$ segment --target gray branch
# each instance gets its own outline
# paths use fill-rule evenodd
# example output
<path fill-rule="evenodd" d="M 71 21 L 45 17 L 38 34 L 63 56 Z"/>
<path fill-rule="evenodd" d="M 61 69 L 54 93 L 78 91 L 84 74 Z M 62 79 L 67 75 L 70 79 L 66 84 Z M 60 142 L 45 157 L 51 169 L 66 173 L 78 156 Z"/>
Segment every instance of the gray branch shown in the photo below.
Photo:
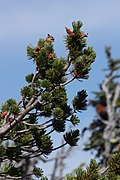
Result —
<path fill-rule="evenodd" d="M 32 110 L 35 108 L 38 103 L 42 103 L 38 98 L 34 103 L 30 105 L 20 113 L 20 114 L 12 123 L 8 122 L 7 122 L 0 127 L 0 137 L 2 137 L 8 133 L 11 129 L 13 127 L 18 123 L 22 121 L 25 116 Z"/>
<path fill-rule="evenodd" d="M 106 78 L 102 85 L 103 90 L 105 93 L 107 106 L 108 120 L 105 124 L 106 124 L 106 127 L 103 134 L 103 138 L 105 139 L 105 149 L 103 155 L 106 159 L 107 158 L 110 156 L 111 146 L 111 140 L 116 138 L 116 134 L 115 128 L 117 123 L 118 118 L 115 107 L 115 104 L 118 97 L 118 95 L 120 91 L 120 85 L 116 86 L 115 91 L 114 97 L 112 97 L 113 95 L 111 92 L 110 87 L 111 81 L 113 77 L 113 75 L 111 75 L 107 77 Z"/>

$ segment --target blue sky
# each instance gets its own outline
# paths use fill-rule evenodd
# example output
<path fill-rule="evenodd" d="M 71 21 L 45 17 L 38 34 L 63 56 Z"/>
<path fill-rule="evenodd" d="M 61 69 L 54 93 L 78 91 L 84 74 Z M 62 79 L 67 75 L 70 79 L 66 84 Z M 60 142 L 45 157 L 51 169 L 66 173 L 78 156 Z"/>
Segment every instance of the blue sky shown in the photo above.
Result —
<path fill-rule="evenodd" d="M 41 1 L 43 0 L 23 0 L 19 1 L 15 0 L 0 0 L 0 26 L 1 24 L 0 33 L 0 80 L 1 84 L 0 89 L 1 93 L 0 100 L 0 104 L 4 102 L 8 98 L 14 97 L 18 100 L 20 97 L 20 89 L 25 83 L 25 75 L 34 71 L 34 68 L 32 62 L 28 61 L 26 55 L 26 48 L 30 43 L 35 47 L 37 40 L 41 37 L 45 38 L 48 33 L 52 34 L 55 38 L 55 48 L 57 56 L 66 56 L 65 45 L 64 47 L 63 37 L 65 34 L 65 26 L 71 27 L 72 20 L 73 21 L 81 20 L 84 25 L 82 30 L 89 34 L 88 37 L 88 45 L 93 46 L 95 51 L 97 55 L 96 60 L 92 67 L 89 80 L 85 81 L 84 83 L 75 85 L 76 90 L 79 88 L 86 88 L 90 99 L 92 96 L 91 92 L 98 89 L 98 85 L 102 80 L 104 76 L 104 72 L 101 70 L 106 67 L 106 57 L 104 51 L 105 46 L 112 46 L 112 51 L 113 57 L 118 58 L 120 57 L 119 45 L 120 39 L 120 0 L 102 0 L 98 1 L 94 0 L 83 0 L 85 1 L 77 0 L 63 0 L 65 1 L 51 0 L 52 1 L 47 0 Z M 94 109 L 87 109 L 89 110 L 80 115 L 81 123 L 81 128 L 92 119 L 91 116 L 94 116 Z M 89 154 L 84 156 L 81 151 L 80 155 L 80 160 L 77 160 L 76 164 L 85 160 L 89 159 Z M 73 86 L 69 86 L 68 91 L 71 98 L 72 96 L 71 91 L 74 91 Z"/>

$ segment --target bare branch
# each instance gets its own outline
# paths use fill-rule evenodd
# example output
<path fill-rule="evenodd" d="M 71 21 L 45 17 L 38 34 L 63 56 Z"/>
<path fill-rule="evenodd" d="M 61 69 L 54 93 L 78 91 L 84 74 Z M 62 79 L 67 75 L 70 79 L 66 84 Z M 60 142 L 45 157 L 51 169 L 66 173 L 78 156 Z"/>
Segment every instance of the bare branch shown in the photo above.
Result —
<path fill-rule="evenodd" d="M 32 97 L 26 106 L 26 108 L 30 106 L 35 100 L 35 99 L 36 98 Z"/>
<path fill-rule="evenodd" d="M 43 103 L 39 100 L 36 100 L 36 101 L 21 112 L 20 114 L 12 123 L 8 122 L 0 127 L 0 137 L 2 137 L 10 131 L 12 127 L 14 127 L 17 123 L 21 122 L 24 117 L 32 110 L 35 108 L 38 103 Z"/>
<path fill-rule="evenodd" d="M 10 176 L 10 175 L 5 176 L 7 175 L 2 173 L 0 175 L 0 179 L 3 180 L 5 179 L 3 178 L 14 180 L 12 179 L 17 180 L 22 179 L 28 177 L 32 175 L 33 174 L 27 174 L 23 176 L 18 176 L 20 177 L 16 176 L 18 177 L 14 176 Z"/>
<path fill-rule="evenodd" d="M 67 62 L 69 63 L 65 65 L 64 69 L 66 72 L 71 65 L 72 61 L 71 60 Z"/>
<path fill-rule="evenodd" d="M 17 104 L 18 104 L 18 106 L 23 102 L 23 98 L 21 98 Z"/>
<path fill-rule="evenodd" d="M 72 82 L 75 78 L 75 76 L 73 77 L 69 80 L 66 82 L 60 85 L 63 86 L 64 86 Z"/>
<path fill-rule="evenodd" d="M 36 127 L 41 127 L 38 129 L 45 129 L 51 126 L 52 126 L 52 124 L 45 126 L 42 125 L 44 124 L 31 124 L 24 121 L 22 123 L 26 125 Z"/>
<path fill-rule="evenodd" d="M 32 81 L 31 85 L 34 90 L 34 83 L 37 76 L 39 72 L 40 71 L 36 71 L 36 72 L 33 77 L 32 80 Z"/>
<path fill-rule="evenodd" d="M 116 103 L 120 95 L 120 83 L 118 83 L 115 89 L 114 98 L 113 99 L 112 106 L 115 107 L 116 107 Z"/>

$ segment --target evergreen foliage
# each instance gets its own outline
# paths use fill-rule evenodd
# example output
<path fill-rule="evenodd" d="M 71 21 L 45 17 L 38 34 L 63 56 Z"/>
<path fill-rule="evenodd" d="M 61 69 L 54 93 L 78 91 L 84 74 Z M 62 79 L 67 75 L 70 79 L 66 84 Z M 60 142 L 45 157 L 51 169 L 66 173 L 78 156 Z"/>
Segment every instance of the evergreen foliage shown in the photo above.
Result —
<path fill-rule="evenodd" d="M 84 34 L 81 30 L 83 24 L 80 21 L 72 23 L 73 28 L 72 32 L 69 28 L 66 28 L 67 35 L 65 37 L 65 42 L 68 52 L 67 59 L 62 57 L 58 58 L 55 52 L 53 44 L 55 38 L 49 34 L 46 39 L 40 38 L 36 46 L 27 46 L 27 54 L 29 61 L 33 62 L 36 68 L 36 71 L 29 74 L 25 77 L 27 84 L 26 86 L 21 88 L 21 98 L 19 102 L 13 99 L 8 100 L 2 104 L 0 116 L 0 177 L 8 179 L 34 179 L 34 175 L 42 180 L 48 179 L 43 176 L 43 171 L 36 166 L 39 157 L 46 155 L 48 156 L 51 152 L 60 148 L 66 145 L 76 146 L 79 139 L 79 130 L 77 129 L 66 133 L 66 122 L 70 123 L 74 126 L 80 123 L 76 113 L 86 109 L 87 101 L 87 94 L 85 90 L 79 90 L 79 91 L 72 101 L 73 105 L 68 104 L 68 100 L 66 86 L 68 84 L 75 80 L 87 79 L 91 65 L 96 57 L 95 53 L 91 47 L 87 47 L 87 41 L 86 43 L 87 34 Z M 54 148 L 54 140 L 51 136 L 53 132 L 63 133 L 64 144 Z"/>
<path fill-rule="evenodd" d="M 117 152 L 115 153 L 108 159 L 107 166 L 104 170 L 101 170 L 99 166 L 96 161 L 92 159 L 89 164 L 88 167 L 86 167 L 85 171 L 81 166 L 76 169 L 75 169 L 73 173 L 67 175 L 64 179 L 67 180 L 119 180 L 120 178 L 120 152 Z"/>

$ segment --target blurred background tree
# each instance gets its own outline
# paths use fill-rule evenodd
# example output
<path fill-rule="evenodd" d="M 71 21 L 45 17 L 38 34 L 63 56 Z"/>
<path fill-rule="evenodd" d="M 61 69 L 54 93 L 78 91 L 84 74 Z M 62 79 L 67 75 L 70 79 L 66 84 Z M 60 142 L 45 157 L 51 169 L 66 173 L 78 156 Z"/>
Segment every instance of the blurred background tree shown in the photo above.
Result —
<path fill-rule="evenodd" d="M 89 131 L 89 139 L 86 143 L 84 147 L 85 152 L 86 151 L 90 151 L 89 150 L 95 153 L 95 157 L 98 158 L 100 164 L 104 165 L 105 167 L 107 161 L 111 154 L 112 153 L 116 151 L 118 146 L 120 142 L 120 59 L 113 59 L 111 55 L 111 49 L 110 47 L 106 47 L 105 51 L 107 56 L 108 68 L 103 70 L 107 71 L 106 72 L 106 75 L 103 81 L 99 86 L 100 91 L 96 92 L 94 92 L 94 96 L 95 95 L 93 100 L 90 100 L 90 105 L 94 107 L 96 111 L 96 116 L 95 118 L 89 126 L 83 129 L 83 136 L 86 131 Z"/>

